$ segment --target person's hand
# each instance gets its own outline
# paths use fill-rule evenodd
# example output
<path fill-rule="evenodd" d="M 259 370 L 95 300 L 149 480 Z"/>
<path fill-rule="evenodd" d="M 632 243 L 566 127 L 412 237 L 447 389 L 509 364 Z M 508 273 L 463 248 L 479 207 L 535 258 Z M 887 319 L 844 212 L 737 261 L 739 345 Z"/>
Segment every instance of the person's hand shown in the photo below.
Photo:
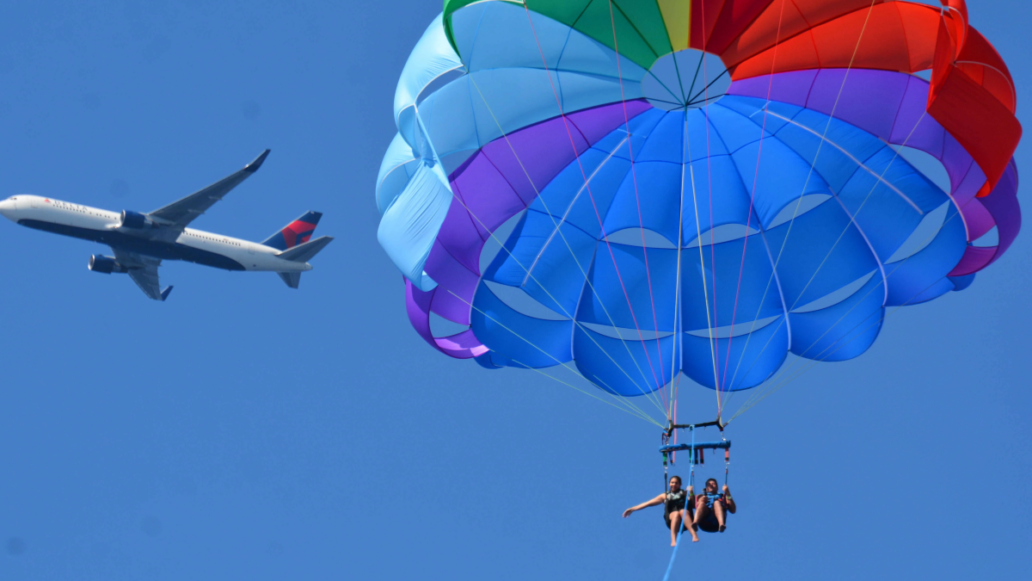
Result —
<path fill-rule="evenodd" d="M 628 517 L 634 512 L 634 508 L 627 508 L 623 513 L 623 518 L 627 518 Z"/>
<path fill-rule="evenodd" d="M 728 494 L 729 490 L 727 484 L 723 485 L 722 490 L 725 495 Z"/>
<path fill-rule="evenodd" d="M 687 489 L 689 494 L 694 494 L 693 490 L 693 486 L 691 485 L 689 485 L 688 489 Z"/>

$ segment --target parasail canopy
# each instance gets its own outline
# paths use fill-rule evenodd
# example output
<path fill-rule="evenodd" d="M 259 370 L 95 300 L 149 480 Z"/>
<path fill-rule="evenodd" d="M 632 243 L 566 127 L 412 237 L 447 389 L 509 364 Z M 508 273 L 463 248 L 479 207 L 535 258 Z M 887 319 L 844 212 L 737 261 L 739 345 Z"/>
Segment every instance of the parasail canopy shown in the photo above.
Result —
<path fill-rule="evenodd" d="M 443 13 L 426 29 L 401 73 L 394 105 L 398 133 L 385 155 L 377 183 L 381 245 L 405 275 L 408 314 L 418 333 L 438 351 L 490 367 L 569 368 L 609 395 L 652 398 L 670 419 L 680 377 L 717 391 L 718 409 L 727 393 L 768 383 L 792 354 L 800 360 L 836 361 L 854 358 L 872 346 L 889 309 L 919 303 L 968 287 L 977 272 L 1000 258 L 1021 228 L 1013 152 L 1020 137 L 1013 81 L 1000 56 L 969 23 L 964 0 L 942 0 L 942 8 L 914 2 L 871 0 L 445 0 Z M 431 328 L 431 320 L 446 320 L 464 330 L 442 334 Z M 929 166 L 947 176 L 943 184 L 932 181 Z"/>

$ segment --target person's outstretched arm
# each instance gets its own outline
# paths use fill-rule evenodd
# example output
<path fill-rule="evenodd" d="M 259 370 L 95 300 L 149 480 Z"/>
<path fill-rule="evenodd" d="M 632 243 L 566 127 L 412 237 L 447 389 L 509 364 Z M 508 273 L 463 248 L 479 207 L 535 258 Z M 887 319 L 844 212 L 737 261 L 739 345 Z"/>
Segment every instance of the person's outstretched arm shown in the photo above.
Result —
<path fill-rule="evenodd" d="M 623 518 L 627 518 L 632 513 L 641 509 L 662 504 L 665 500 L 665 492 L 648 501 L 627 509 L 623 513 Z"/>
<path fill-rule="evenodd" d="M 727 509 L 729 513 L 736 513 L 736 505 L 730 493 L 727 485 L 723 485 L 723 492 Z"/>

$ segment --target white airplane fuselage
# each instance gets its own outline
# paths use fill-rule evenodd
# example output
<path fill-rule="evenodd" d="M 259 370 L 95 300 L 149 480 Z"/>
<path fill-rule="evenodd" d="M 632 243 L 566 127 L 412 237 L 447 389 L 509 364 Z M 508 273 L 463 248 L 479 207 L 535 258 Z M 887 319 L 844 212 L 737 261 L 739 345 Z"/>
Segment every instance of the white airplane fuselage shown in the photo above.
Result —
<path fill-rule="evenodd" d="M 153 236 L 147 228 L 136 229 L 123 226 L 121 213 L 109 211 L 33 195 L 17 195 L 0 202 L 0 214 L 23 226 L 105 244 L 116 250 L 123 250 L 164 260 L 181 260 L 228 270 L 245 271 L 261 271 L 282 273 L 310 271 L 311 265 L 278 257 L 279 250 L 257 243 L 189 228 L 183 229 L 174 240 L 165 240 Z"/>

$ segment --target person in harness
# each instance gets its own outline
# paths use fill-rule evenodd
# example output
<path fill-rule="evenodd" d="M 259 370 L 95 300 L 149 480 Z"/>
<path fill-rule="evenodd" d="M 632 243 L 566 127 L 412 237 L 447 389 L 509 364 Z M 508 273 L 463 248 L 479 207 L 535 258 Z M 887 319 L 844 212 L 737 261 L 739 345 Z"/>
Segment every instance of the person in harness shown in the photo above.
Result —
<path fill-rule="evenodd" d="M 664 508 L 664 521 L 671 532 L 671 547 L 676 545 L 678 533 L 687 529 L 693 537 L 693 542 L 698 542 L 696 531 L 684 524 L 682 517 L 685 507 L 689 505 L 691 495 L 690 491 L 683 489 L 681 478 L 675 475 L 670 478 L 669 485 L 669 490 L 648 501 L 627 509 L 623 513 L 623 518 L 627 518 L 632 513 L 645 508 L 662 504 Z"/>
<path fill-rule="evenodd" d="M 736 512 L 736 507 L 727 486 L 723 486 L 723 493 L 718 493 L 717 482 L 714 478 L 707 480 L 703 495 L 696 496 L 690 486 L 687 490 L 682 488 L 681 478 L 675 475 L 670 478 L 669 490 L 648 501 L 627 509 L 623 513 L 623 518 L 629 517 L 631 513 L 651 506 L 664 505 L 664 520 L 671 533 L 671 546 L 676 546 L 678 533 L 685 530 L 689 531 L 693 542 L 699 542 L 698 529 L 708 532 L 723 532 L 726 528 L 726 514 Z M 683 515 L 686 506 L 690 508 L 688 524 L 684 523 Z"/>
<path fill-rule="evenodd" d="M 718 483 L 716 479 L 710 478 L 706 482 L 703 493 L 695 497 L 691 487 L 689 487 L 689 495 L 693 497 L 689 499 L 689 506 L 693 507 L 693 520 L 690 528 L 693 532 L 693 541 L 697 539 L 693 531 L 700 529 L 707 532 L 723 532 L 726 528 L 726 517 L 728 513 L 736 513 L 736 506 L 726 484 L 723 487 L 722 491 L 718 493 Z"/>

